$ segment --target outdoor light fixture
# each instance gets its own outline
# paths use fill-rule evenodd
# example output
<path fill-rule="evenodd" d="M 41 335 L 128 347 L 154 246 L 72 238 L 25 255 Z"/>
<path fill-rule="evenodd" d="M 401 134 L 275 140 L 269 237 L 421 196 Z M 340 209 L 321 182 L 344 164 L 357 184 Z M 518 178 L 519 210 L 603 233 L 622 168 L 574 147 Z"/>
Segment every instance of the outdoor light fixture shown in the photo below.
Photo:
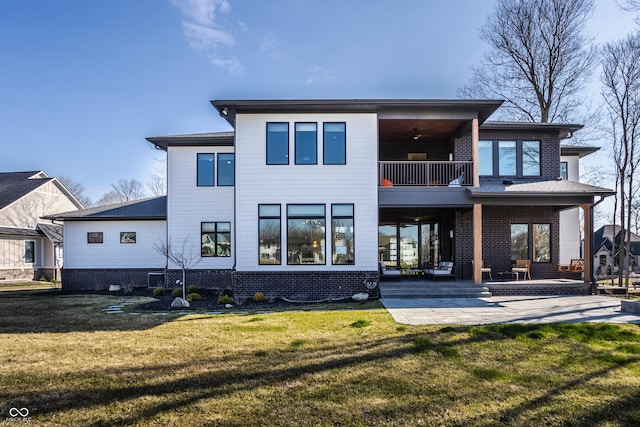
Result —
<path fill-rule="evenodd" d="M 225 116 L 229 115 L 228 114 L 228 109 L 225 107 L 224 109 L 223 107 L 222 114 Z"/>

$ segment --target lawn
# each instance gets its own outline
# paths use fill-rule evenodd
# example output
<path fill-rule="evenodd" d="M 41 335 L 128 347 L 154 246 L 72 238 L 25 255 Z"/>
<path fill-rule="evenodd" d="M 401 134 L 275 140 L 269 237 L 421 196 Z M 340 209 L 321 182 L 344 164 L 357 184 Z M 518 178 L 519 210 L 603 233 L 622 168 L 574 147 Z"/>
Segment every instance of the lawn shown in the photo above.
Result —
<path fill-rule="evenodd" d="M 399 326 L 377 302 L 315 306 L 274 312 L 176 313 L 141 313 L 130 305 L 124 313 L 108 314 L 101 310 L 126 298 L 108 296 L 32 295 L 0 294 L 0 423 L 12 426 L 24 421 L 36 425 L 147 425 L 170 426 L 201 425 L 246 426 L 310 425 L 327 426 L 489 426 L 500 425 L 537 426 L 548 425 L 619 426 L 640 425 L 640 329 L 637 325 L 587 324 L 538 325 L 494 325 L 475 327 Z M 28 408 L 28 417 L 21 418 L 16 409 Z"/>

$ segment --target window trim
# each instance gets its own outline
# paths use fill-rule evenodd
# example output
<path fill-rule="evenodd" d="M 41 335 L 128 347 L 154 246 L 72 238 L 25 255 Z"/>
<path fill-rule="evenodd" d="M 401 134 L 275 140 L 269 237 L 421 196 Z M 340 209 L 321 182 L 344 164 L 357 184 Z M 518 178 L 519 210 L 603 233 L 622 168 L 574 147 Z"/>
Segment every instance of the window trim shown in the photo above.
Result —
<path fill-rule="evenodd" d="M 492 158 L 492 175 L 481 174 L 479 171 L 479 176 L 483 177 L 506 178 L 510 177 L 517 178 L 529 178 L 542 176 L 543 162 L 543 150 L 542 141 L 539 139 L 482 139 L 478 141 L 484 141 L 491 142 Z M 537 142 L 539 147 L 539 173 L 536 175 L 524 175 L 524 166 L 523 155 L 524 157 L 523 144 L 526 142 Z M 500 173 L 500 142 L 515 142 L 515 174 L 511 175 L 503 174 Z M 476 160 L 480 161 L 480 157 Z"/>
<path fill-rule="evenodd" d="M 217 186 L 222 187 L 231 187 L 235 186 L 235 153 L 217 153 L 216 166 L 216 180 Z M 228 156 L 232 157 L 231 158 L 233 163 L 233 169 L 232 180 L 231 184 L 221 184 L 220 173 L 223 168 L 220 167 L 220 162 Z"/>
<path fill-rule="evenodd" d="M 526 226 L 527 240 L 526 244 L 527 246 L 527 259 L 531 260 L 532 263 L 547 264 L 553 262 L 553 249 L 552 228 L 552 224 L 549 222 L 535 222 L 531 223 L 519 222 L 514 222 L 509 224 L 510 230 L 510 253 L 513 254 L 512 236 L 512 226 L 517 225 Z M 548 234 L 548 247 L 549 259 L 547 260 L 536 261 L 537 252 L 535 238 L 537 226 L 548 226 L 549 233 Z M 514 263 L 514 258 L 510 260 Z"/>
<path fill-rule="evenodd" d="M 266 122 L 265 131 L 266 131 L 265 140 L 265 149 L 266 147 L 265 156 L 265 160 L 267 165 L 290 165 L 290 122 Z M 273 163 L 269 161 L 269 126 L 272 124 L 277 124 L 286 125 L 287 129 L 286 134 L 286 138 L 287 142 L 286 145 L 287 149 L 286 154 L 286 162 L 277 162 Z"/>
<path fill-rule="evenodd" d="M 23 258 L 25 263 L 29 264 L 33 264 L 35 263 L 36 255 L 36 245 L 34 240 L 26 240 L 25 243 L 25 249 L 24 256 Z M 29 258 L 27 257 L 28 251 L 28 247 L 30 247 L 30 251 L 31 255 Z"/>
<path fill-rule="evenodd" d="M 133 231 L 128 231 L 130 232 L 120 232 L 120 244 L 137 244 L 137 232 Z M 133 241 L 123 241 L 123 238 L 127 236 L 125 235 L 133 235 Z"/>
<path fill-rule="evenodd" d="M 92 232 L 87 232 L 87 243 L 90 244 L 104 244 L 104 232 L 100 231 L 94 231 Z M 94 236 L 94 239 L 90 238 Z M 99 236 L 99 239 L 95 239 L 98 238 Z M 96 241 L 91 241 L 94 240 Z"/>
<path fill-rule="evenodd" d="M 355 265 L 356 263 L 355 256 L 356 252 L 355 245 L 355 207 L 354 203 L 332 203 L 331 206 L 331 265 Z M 352 251 L 352 263 L 338 263 L 334 262 L 334 255 L 336 248 L 335 241 L 336 243 L 336 235 L 334 232 L 334 220 L 340 220 L 343 219 L 350 219 L 353 230 L 351 241 Z M 351 212 L 352 212 L 350 216 L 340 215 L 334 215 L 334 206 L 351 206 Z"/>
<path fill-rule="evenodd" d="M 232 241 L 231 235 L 232 231 L 231 221 L 201 221 L 200 226 L 200 258 L 227 258 L 231 257 L 232 249 L 231 247 Z M 218 224 L 229 224 L 229 255 L 218 255 L 218 234 L 222 233 L 226 233 L 226 231 L 218 231 Z M 203 247 L 202 238 L 205 233 L 214 235 L 213 246 L 214 250 L 211 255 L 203 255 Z M 209 231 L 205 232 L 203 229 L 203 224 L 214 224 L 214 232 Z"/>
<path fill-rule="evenodd" d="M 287 226 L 286 233 L 287 265 L 304 266 L 319 266 L 327 264 L 326 259 L 326 204 L 322 203 L 293 203 L 286 205 L 286 214 Z M 324 249 L 321 253 L 323 259 L 323 263 L 291 263 L 289 253 L 290 230 L 289 221 L 292 219 L 322 219 L 324 222 L 324 235 L 325 245 Z M 322 206 L 323 210 L 323 215 L 290 215 L 289 210 L 291 206 Z"/>
<path fill-rule="evenodd" d="M 196 175 L 197 187 L 211 187 L 215 186 L 216 182 L 216 157 L 215 153 L 209 152 L 198 152 L 196 158 Z M 211 184 L 202 184 L 200 180 L 200 157 L 205 155 L 209 155 L 213 157 L 211 162 L 213 170 L 211 176 Z"/>
<path fill-rule="evenodd" d="M 347 129 L 346 122 L 323 122 L 323 136 L 322 140 L 323 146 L 323 165 L 347 165 Z M 343 156 L 344 161 L 339 163 L 337 162 L 327 162 L 326 158 L 327 158 L 326 127 L 326 125 L 336 125 L 341 123 L 344 127 Z"/>

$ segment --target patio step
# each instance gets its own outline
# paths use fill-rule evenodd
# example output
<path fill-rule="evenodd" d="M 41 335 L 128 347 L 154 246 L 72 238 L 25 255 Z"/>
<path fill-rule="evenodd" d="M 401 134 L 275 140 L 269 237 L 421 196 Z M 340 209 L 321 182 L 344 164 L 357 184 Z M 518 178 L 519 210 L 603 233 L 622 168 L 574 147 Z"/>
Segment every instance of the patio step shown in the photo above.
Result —
<path fill-rule="evenodd" d="M 470 281 L 452 281 L 442 280 L 438 281 L 408 280 L 400 281 L 381 281 L 379 285 L 382 298 L 469 298 L 488 297 L 493 296 L 486 286 L 481 285 L 477 285 Z"/>

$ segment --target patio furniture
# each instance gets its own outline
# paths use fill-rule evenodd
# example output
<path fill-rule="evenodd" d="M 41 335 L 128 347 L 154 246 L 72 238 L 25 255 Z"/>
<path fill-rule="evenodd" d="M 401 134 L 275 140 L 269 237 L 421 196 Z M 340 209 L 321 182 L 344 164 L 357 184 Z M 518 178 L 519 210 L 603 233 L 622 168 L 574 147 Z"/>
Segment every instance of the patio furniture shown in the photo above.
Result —
<path fill-rule="evenodd" d="M 454 263 L 452 262 L 439 262 L 437 267 L 424 270 L 425 274 L 429 276 L 434 280 L 437 278 L 451 278 L 455 277 L 452 271 Z"/>
<path fill-rule="evenodd" d="M 385 263 L 383 262 L 379 262 L 380 277 L 381 279 L 388 278 L 401 279 L 402 275 L 401 270 L 389 269 L 387 267 Z"/>
<path fill-rule="evenodd" d="M 516 280 L 519 280 L 519 274 L 522 273 L 523 275 L 523 279 L 527 279 L 531 280 L 530 269 L 531 260 L 516 260 L 515 266 L 513 267 L 511 271 L 516 274 Z"/>
<path fill-rule="evenodd" d="M 492 275 L 492 271 L 491 267 L 485 264 L 483 260 L 482 263 L 482 265 L 480 269 L 482 278 L 485 273 L 489 275 L 490 280 L 493 280 Z M 472 266 L 475 270 L 474 262 L 472 259 Z"/>

